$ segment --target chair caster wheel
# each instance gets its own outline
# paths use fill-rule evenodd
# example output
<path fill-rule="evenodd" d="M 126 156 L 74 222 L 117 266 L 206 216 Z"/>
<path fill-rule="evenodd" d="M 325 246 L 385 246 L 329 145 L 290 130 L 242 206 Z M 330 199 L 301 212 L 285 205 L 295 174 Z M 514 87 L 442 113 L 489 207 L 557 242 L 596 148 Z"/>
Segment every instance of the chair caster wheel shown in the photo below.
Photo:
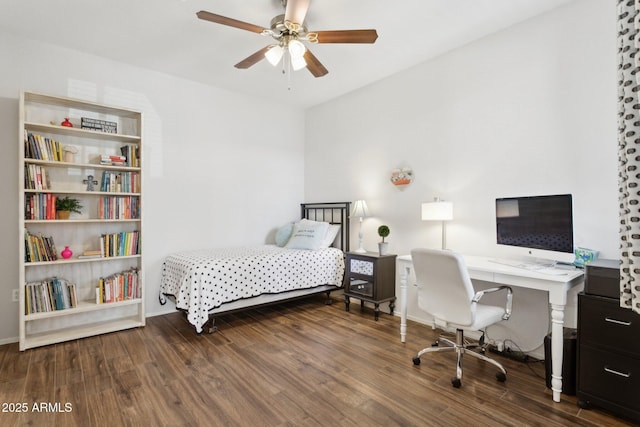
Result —
<path fill-rule="evenodd" d="M 419 357 L 414 357 L 412 360 L 414 365 L 418 366 L 419 364 L 420 366 L 421 361 Z"/>
<path fill-rule="evenodd" d="M 452 378 L 451 382 L 454 388 L 460 388 L 461 386 L 461 380 L 459 378 L 453 377 L 455 378 Z"/>
<path fill-rule="evenodd" d="M 505 382 L 506 380 L 506 375 L 502 372 L 498 372 L 497 374 L 496 372 L 496 377 L 499 382 Z"/>
<path fill-rule="evenodd" d="M 438 347 L 439 345 L 439 341 L 438 340 L 434 341 L 431 345 L 433 347 Z"/>

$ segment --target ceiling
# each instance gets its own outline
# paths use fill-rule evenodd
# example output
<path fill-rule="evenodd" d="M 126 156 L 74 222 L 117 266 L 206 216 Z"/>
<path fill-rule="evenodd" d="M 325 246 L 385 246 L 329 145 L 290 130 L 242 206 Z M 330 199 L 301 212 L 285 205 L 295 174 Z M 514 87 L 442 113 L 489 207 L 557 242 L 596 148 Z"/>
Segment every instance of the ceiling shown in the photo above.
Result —
<path fill-rule="evenodd" d="M 0 0 L 0 31 L 100 56 L 213 86 L 303 108 L 321 103 L 386 77 L 489 34 L 574 0 L 316 0 L 311 2 L 306 21 L 309 30 L 376 29 L 379 37 L 375 44 L 329 44 L 309 45 L 311 50 L 329 71 L 328 75 L 316 79 L 305 69 L 283 76 L 281 67 L 274 67 L 264 60 L 246 70 L 235 69 L 233 65 L 270 43 L 270 37 L 196 19 L 196 11 L 204 10 L 268 28 L 272 18 L 285 10 L 279 0 Z"/>

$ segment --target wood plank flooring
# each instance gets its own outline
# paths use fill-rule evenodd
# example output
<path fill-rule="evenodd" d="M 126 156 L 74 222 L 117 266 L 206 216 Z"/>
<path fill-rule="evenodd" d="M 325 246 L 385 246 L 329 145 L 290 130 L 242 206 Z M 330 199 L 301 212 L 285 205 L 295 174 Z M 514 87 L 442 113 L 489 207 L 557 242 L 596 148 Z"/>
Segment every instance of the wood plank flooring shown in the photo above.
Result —
<path fill-rule="evenodd" d="M 19 352 L 17 343 L 0 347 L 0 425 L 5 426 L 447 426 L 623 426 L 632 424 L 598 409 L 584 410 L 577 407 L 575 397 L 564 395 L 559 403 L 552 402 L 550 390 L 545 387 L 543 362 L 524 364 L 501 358 L 509 374 L 506 383 L 496 381 L 494 368 L 473 358 L 465 358 L 463 386 L 455 390 L 449 382 L 455 371 L 454 354 L 429 355 L 416 367 L 410 362 L 416 351 L 428 345 L 438 334 L 429 327 L 410 322 L 407 343 L 399 341 L 399 318 L 383 314 L 376 323 L 371 309 L 345 311 L 342 300 L 336 298 L 333 305 L 325 306 L 322 296 L 219 318 L 216 323 L 220 330 L 215 334 L 198 336 L 179 313 L 150 318 L 146 327 Z"/>

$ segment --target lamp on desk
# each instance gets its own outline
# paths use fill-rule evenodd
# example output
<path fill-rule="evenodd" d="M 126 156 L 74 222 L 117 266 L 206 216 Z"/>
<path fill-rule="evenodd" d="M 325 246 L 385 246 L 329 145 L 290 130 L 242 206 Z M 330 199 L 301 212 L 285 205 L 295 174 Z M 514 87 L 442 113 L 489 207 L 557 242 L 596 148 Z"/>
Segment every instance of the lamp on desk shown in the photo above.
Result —
<path fill-rule="evenodd" d="M 353 252 L 361 253 L 365 253 L 366 251 L 363 247 L 363 240 L 362 225 L 363 219 L 369 216 L 369 212 L 365 200 L 358 200 L 354 202 L 354 206 L 351 212 L 350 217 L 355 218 L 359 218 L 359 231 L 358 235 L 359 239 L 359 248 Z"/>
<path fill-rule="evenodd" d="M 443 201 L 436 197 L 433 202 L 428 202 L 422 203 L 422 220 L 427 221 L 440 221 L 442 230 L 442 249 L 446 249 L 446 227 L 445 222 L 453 219 L 453 205 L 451 202 Z"/>

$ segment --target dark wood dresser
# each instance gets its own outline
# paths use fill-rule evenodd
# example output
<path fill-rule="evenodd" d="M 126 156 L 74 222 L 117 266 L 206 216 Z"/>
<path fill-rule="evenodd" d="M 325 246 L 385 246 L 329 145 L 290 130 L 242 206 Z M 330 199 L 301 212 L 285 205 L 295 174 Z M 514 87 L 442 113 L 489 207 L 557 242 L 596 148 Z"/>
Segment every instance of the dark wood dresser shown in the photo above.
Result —
<path fill-rule="evenodd" d="M 640 422 L 640 315 L 619 306 L 619 264 L 617 260 L 598 260 L 586 266 L 585 289 L 578 296 L 578 343 L 577 362 L 578 370 L 576 394 L 580 408 L 588 408 L 591 404 L 605 409 L 618 416 Z"/>

